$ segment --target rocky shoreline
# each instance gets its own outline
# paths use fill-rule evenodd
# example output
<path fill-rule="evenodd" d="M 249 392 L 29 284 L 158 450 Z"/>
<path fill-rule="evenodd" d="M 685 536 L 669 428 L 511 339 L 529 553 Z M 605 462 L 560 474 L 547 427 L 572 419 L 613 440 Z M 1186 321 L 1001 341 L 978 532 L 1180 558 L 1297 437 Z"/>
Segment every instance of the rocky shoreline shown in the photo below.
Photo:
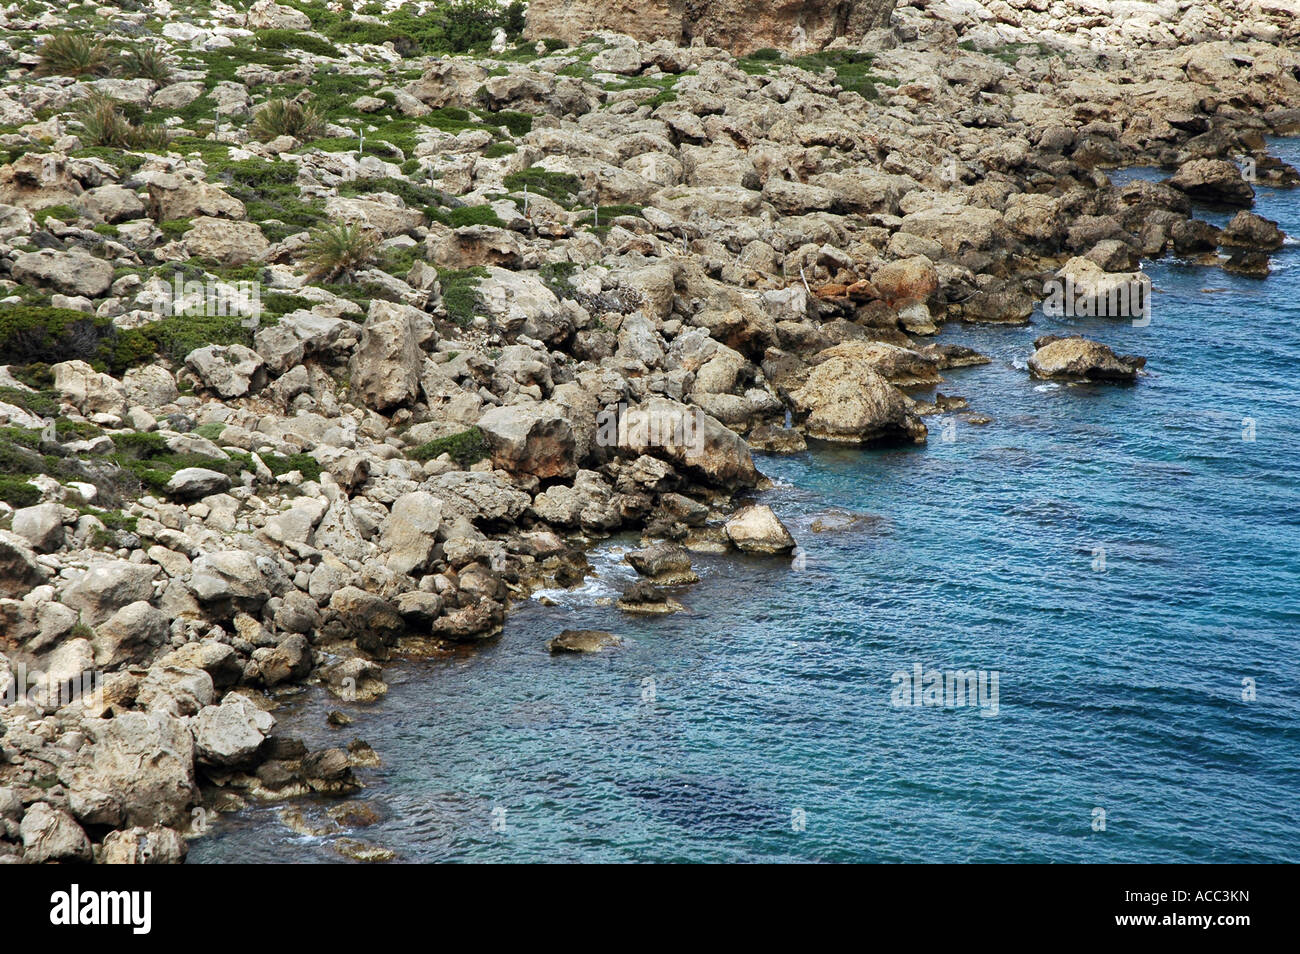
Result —
<path fill-rule="evenodd" d="M 989 360 L 961 345 L 926 343 L 946 322 L 1025 325 L 1054 282 L 1093 313 L 1160 324 L 1161 313 L 1129 309 L 1142 261 L 1170 253 L 1260 276 L 1285 236 L 1250 210 L 1256 185 L 1300 185 L 1296 171 L 1268 155 L 1265 136 L 1300 133 L 1300 21 L 1288 3 L 917 2 L 895 8 L 889 26 L 828 38 L 824 49 L 725 48 L 656 38 L 656 22 L 626 21 L 628 33 L 553 38 L 544 26 L 559 4 L 535 2 L 527 26 L 505 7 L 462 35 L 414 36 L 380 3 L 353 17 L 325 5 L 195 5 L 181 18 L 163 1 L 75 14 L 36 0 L 1 18 L 0 199 L 0 861 L 178 862 L 212 815 L 255 800 L 356 792 L 353 769 L 378 757 L 364 742 L 315 751 L 275 731 L 276 698 L 315 683 L 352 702 L 382 699 L 384 663 L 398 654 L 455 652 L 498 634 L 509 604 L 544 586 L 574 586 L 589 570 L 583 549 L 614 532 L 640 531 L 644 547 L 628 558 L 642 579 L 618 603 L 628 613 L 674 612 L 673 588 L 693 583 L 690 552 L 788 554 L 797 543 L 773 512 L 748 498 L 765 483 L 750 451 L 800 452 L 810 439 L 862 446 L 924 443 L 936 414 L 981 424 L 999 412 L 936 392 L 946 370 Z M 1169 355 L 1117 355 L 1103 343 L 1024 330 L 1034 377 L 1130 384 Z M 538 651 L 618 651 L 616 634 L 539 633 Z M 1157 165 L 1168 178 L 1113 185 L 1105 169 Z M 1195 217 L 1194 202 L 1239 210 L 1224 230 Z M 427 55 L 420 44 L 477 45 L 471 53 Z"/>

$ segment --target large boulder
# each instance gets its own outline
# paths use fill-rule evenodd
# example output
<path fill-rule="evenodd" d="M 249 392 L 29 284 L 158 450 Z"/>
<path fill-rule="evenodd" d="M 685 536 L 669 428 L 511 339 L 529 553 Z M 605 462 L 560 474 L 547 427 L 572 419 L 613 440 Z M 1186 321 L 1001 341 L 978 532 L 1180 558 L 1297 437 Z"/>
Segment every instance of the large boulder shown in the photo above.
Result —
<path fill-rule="evenodd" d="M 222 472 L 200 467 L 188 467 L 176 471 L 168 481 L 165 489 L 168 496 L 176 500 L 183 501 L 197 500 L 229 489 L 231 484 L 230 477 Z"/>
<path fill-rule="evenodd" d="M 193 737 L 186 721 L 163 711 L 119 713 L 113 720 L 87 720 L 83 723 L 93 743 L 82 748 L 75 759 L 59 776 L 68 790 L 69 808 L 83 823 L 118 826 L 124 824 L 147 826 L 188 822 L 187 808 L 196 798 Z"/>
<path fill-rule="evenodd" d="M 16 281 L 74 296 L 98 297 L 108 291 L 113 281 L 113 265 L 104 259 L 96 258 L 82 250 L 62 251 L 43 249 L 35 252 L 19 253 L 13 261 L 12 276 Z"/>
<path fill-rule="evenodd" d="M 531 39 L 560 38 L 572 44 L 591 32 L 604 31 L 628 34 L 642 41 L 667 40 L 678 46 L 688 46 L 696 39 L 742 56 L 764 47 L 798 50 L 820 49 L 839 37 L 860 38 L 869 30 L 888 25 L 896 0 L 670 0 L 647 0 L 643 3 L 624 0 L 534 0 L 528 5 L 526 35 Z"/>
<path fill-rule="evenodd" d="M 192 256 L 224 266 L 242 265 L 261 260 L 271 245 L 256 223 L 207 216 L 201 216 L 194 220 L 192 226 L 182 237 Z"/>
<path fill-rule="evenodd" d="M 400 200 L 388 201 L 342 197 L 333 197 L 326 201 L 326 213 L 331 221 L 354 225 L 377 231 L 387 238 L 411 232 L 425 224 L 425 214 L 417 209 L 407 209 L 401 205 Z"/>
<path fill-rule="evenodd" d="M 275 720 L 269 713 L 259 708 L 245 696 L 237 693 L 230 693 L 217 705 L 206 706 L 199 712 L 194 724 L 195 752 L 200 761 L 210 765 L 227 766 L 246 764 L 255 756 L 273 727 Z"/>
<path fill-rule="evenodd" d="M 256 612 L 272 596 L 285 592 L 289 584 L 278 564 L 271 558 L 240 550 L 228 550 L 202 555 L 193 561 L 190 585 L 196 597 L 204 604 Z"/>
<path fill-rule="evenodd" d="M 403 495 L 393 502 L 389 515 L 382 524 L 381 547 L 388 552 L 387 567 L 397 573 L 410 574 L 428 569 L 434 558 L 438 542 L 438 533 L 442 525 L 443 503 L 441 499 L 425 491 L 416 491 Z"/>
<path fill-rule="evenodd" d="M 170 620 L 165 613 L 141 599 L 124 606 L 105 622 L 97 627 L 92 641 L 96 665 L 107 669 L 130 663 L 145 662 L 165 641 L 169 633 Z"/>
<path fill-rule="evenodd" d="M 754 465 L 748 444 L 741 437 L 711 416 L 698 409 L 667 398 L 655 397 L 636 407 L 625 409 L 621 415 L 605 414 L 598 427 L 597 443 L 634 457 L 644 454 L 666 460 L 677 468 L 709 483 L 725 487 L 751 487 L 758 484 L 760 476 Z"/>
<path fill-rule="evenodd" d="M 157 565 L 131 563 L 125 560 L 115 560 L 94 564 L 82 575 L 66 587 L 62 596 L 62 602 L 80 613 L 83 622 L 93 627 L 105 622 L 121 609 L 133 603 L 150 601 L 154 595 L 153 582 L 160 569 Z"/>
<path fill-rule="evenodd" d="M 15 534 L 26 539 L 33 549 L 43 553 L 49 553 L 59 549 L 64 540 L 63 508 L 53 502 L 17 509 L 12 516 L 12 529 Z"/>
<path fill-rule="evenodd" d="M 105 413 L 119 415 L 125 411 L 126 389 L 122 383 L 108 374 L 96 371 L 92 366 L 82 360 L 70 360 L 52 365 L 50 369 L 54 377 L 54 388 L 67 401 L 84 414 Z"/>
<path fill-rule="evenodd" d="M 1140 369 L 1146 365 L 1145 357 L 1129 355 L 1117 355 L 1106 345 L 1078 336 L 1062 336 L 1047 335 L 1035 340 L 1035 352 L 1028 360 L 1028 368 L 1035 377 L 1050 379 L 1127 382 L 1135 380 Z"/>
<path fill-rule="evenodd" d="M 724 526 L 727 537 L 738 549 L 747 552 L 774 554 L 786 552 L 794 548 L 795 540 L 770 507 L 763 505 L 754 505 L 743 508 L 731 517 Z"/>
<path fill-rule="evenodd" d="M 251 29 L 285 29 L 301 31 L 307 31 L 312 29 L 311 21 L 306 14 L 292 7 L 278 4 L 271 0 L 257 0 L 249 7 L 244 24 Z"/>
<path fill-rule="evenodd" d="M 424 358 L 416 331 L 406 310 L 389 302 L 374 300 L 371 305 L 361 338 L 350 362 L 351 387 L 369 407 L 382 412 L 401 406 L 415 400 L 419 393 L 421 372 Z"/>
<path fill-rule="evenodd" d="M 550 402 L 496 407 L 488 410 L 477 423 L 491 452 L 494 466 L 507 472 L 531 474 L 541 479 L 573 477 L 577 470 L 574 432 L 562 409 Z"/>
<path fill-rule="evenodd" d="M 938 289 L 939 283 L 937 272 L 932 262 L 922 254 L 888 263 L 877 269 L 871 276 L 872 283 L 886 300 L 896 305 L 901 305 L 907 302 L 924 302 L 933 296 Z"/>
<path fill-rule="evenodd" d="M 265 364 L 260 354 L 243 345 L 211 345 L 191 351 L 186 357 L 186 364 L 199 378 L 205 387 L 224 398 L 237 398 L 259 390 L 266 382 Z"/>
<path fill-rule="evenodd" d="M 1285 233 L 1279 228 L 1276 222 L 1266 219 L 1252 212 L 1243 210 L 1237 213 L 1220 234 L 1220 244 L 1227 246 L 1251 248 L 1272 251 L 1282 247 L 1286 239 Z"/>
<path fill-rule="evenodd" d="M 128 829 L 112 831 L 104 838 L 100 863 L 105 864 L 178 864 L 183 860 L 188 850 L 187 843 L 178 830 L 161 826 L 146 828 L 136 826 Z"/>
<path fill-rule="evenodd" d="M 802 387 L 790 393 L 789 397 L 795 411 L 802 417 L 805 430 L 809 436 L 827 441 L 863 444 L 925 442 L 927 430 L 907 399 L 876 370 L 868 356 L 847 350 L 835 354 L 813 368 Z"/>
<path fill-rule="evenodd" d="M 1255 193 L 1253 188 L 1236 166 L 1226 160 L 1204 158 L 1190 160 L 1182 165 L 1168 181 L 1170 185 L 1186 194 L 1191 199 L 1211 204 L 1238 207 L 1248 207 L 1253 204 Z"/>
<path fill-rule="evenodd" d="M 181 219 L 191 219 L 202 216 L 241 220 L 247 216 L 243 203 L 216 186 L 203 182 L 194 182 L 171 173 L 157 173 L 152 176 L 148 184 L 148 209 L 153 218 L 160 222 Z"/>
<path fill-rule="evenodd" d="M 50 574 L 49 570 L 37 562 L 36 555 L 27 539 L 9 531 L 0 530 L 0 598 L 17 598 L 27 595 L 33 588 L 46 582 Z"/>
<path fill-rule="evenodd" d="M 89 839 L 85 832 L 70 815 L 43 802 L 36 802 L 31 805 L 24 816 L 20 828 L 20 832 L 24 848 L 24 861 L 31 864 L 51 862 L 88 862 L 92 860 L 92 853 Z"/>

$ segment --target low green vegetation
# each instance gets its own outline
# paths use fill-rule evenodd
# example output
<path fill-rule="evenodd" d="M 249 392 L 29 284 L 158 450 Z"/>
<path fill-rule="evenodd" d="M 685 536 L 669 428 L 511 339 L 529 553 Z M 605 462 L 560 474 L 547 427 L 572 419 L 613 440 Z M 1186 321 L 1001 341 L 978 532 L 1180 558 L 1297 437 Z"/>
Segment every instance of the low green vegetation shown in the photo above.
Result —
<path fill-rule="evenodd" d="M 522 192 L 526 189 L 533 194 L 541 195 L 566 208 L 570 208 L 576 195 L 582 188 L 581 182 L 573 174 L 552 172 L 534 166 L 505 177 L 504 184 L 511 192 Z"/>
<path fill-rule="evenodd" d="M 408 451 L 408 457 L 418 461 L 425 461 L 435 459 L 446 453 L 460 466 L 467 467 L 488 456 L 488 449 L 482 432 L 475 426 L 466 431 L 429 441 Z"/>
<path fill-rule="evenodd" d="M 464 327 L 470 323 L 477 309 L 481 307 L 481 301 L 477 288 L 479 280 L 487 276 L 487 270 L 480 265 L 471 268 L 460 270 L 438 268 L 438 278 L 442 293 L 443 303 L 449 318 L 454 323 Z"/>
<path fill-rule="evenodd" d="M 509 36 L 519 37 L 523 30 L 525 5 L 517 0 L 506 6 L 499 5 L 496 0 L 440 0 L 419 7 L 407 6 L 382 13 L 382 17 L 371 20 L 356 17 L 352 11 L 331 9 L 324 3 L 305 3 L 298 6 L 311 20 L 313 29 L 338 42 L 377 44 L 392 43 L 395 49 L 404 56 L 467 52 L 488 47 L 497 28 L 503 28 Z"/>

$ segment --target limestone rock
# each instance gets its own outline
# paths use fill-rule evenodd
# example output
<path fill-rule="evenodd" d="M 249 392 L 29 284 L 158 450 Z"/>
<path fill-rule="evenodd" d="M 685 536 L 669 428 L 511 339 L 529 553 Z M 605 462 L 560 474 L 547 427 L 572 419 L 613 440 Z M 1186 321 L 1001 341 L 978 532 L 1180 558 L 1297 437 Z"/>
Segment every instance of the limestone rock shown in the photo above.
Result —
<path fill-rule="evenodd" d="M 794 549 L 795 540 L 770 507 L 763 505 L 754 505 L 741 509 L 726 522 L 724 529 L 729 540 L 739 549 L 746 552 L 765 553 L 782 553 Z"/>
<path fill-rule="evenodd" d="M 1146 358 L 1129 355 L 1117 355 L 1106 345 L 1078 336 L 1061 337 L 1051 335 L 1041 337 L 1035 341 L 1035 351 L 1028 361 L 1029 368 L 1034 377 L 1097 381 L 1133 381 L 1146 362 Z"/>

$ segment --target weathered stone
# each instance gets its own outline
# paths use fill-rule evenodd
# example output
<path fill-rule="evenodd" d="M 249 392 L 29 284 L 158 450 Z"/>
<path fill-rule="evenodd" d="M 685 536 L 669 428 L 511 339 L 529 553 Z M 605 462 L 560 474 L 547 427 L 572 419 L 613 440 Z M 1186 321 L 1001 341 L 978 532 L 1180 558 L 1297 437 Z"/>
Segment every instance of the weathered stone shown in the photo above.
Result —
<path fill-rule="evenodd" d="M 794 539 L 769 506 L 755 505 L 744 508 L 731 517 L 724 526 L 727 537 L 737 548 L 745 552 L 766 553 L 780 553 L 790 551 L 795 545 Z"/>
<path fill-rule="evenodd" d="M 65 588 L 61 601 L 80 613 L 83 621 L 91 626 L 97 626 L 105 622 L 118 611 L 129 604 L 151 600 L 154 592 L 152 583 L 160 569 L 154 565 L 132 563 L 124 560 L 95 563 L 79 578 Z"/>
<path fill-rule="evenodd" d="M 375 410 L 386 411 L 415 400 L 419 393 L 423 355 L 409 317 L 404 310 L 387 302 L 375 300 L 371 304 L 360 342 L 351 358 L 350 369 L 352 386 L 363 401 Z"/>
<path fill-rule="evenodd" d="M 43 802 L 36 802 L 29 807 L 21 823 L 21 836 L 24 848 L 24 859 L 27 863 L 36 864 L 51 862 L 89 862 L 92 856 L 90 842 L 85 832 L 70 815 Z"/>
<path fill-rule="evenodd" d="M 560 38 L 572 44 L 593 31 L 621 32 L 645 41 L 665 39 L 676 45 L 689 46 L 693 39 L 743 55 L 765 47 L 805 51 L 822 48 L 837 37 L 861 37 L 866 31 L 888 25 L 896 0 L 785 0 L 776 4 L 759 0 L 650 0 L 643 2 L 584 0 L 533 0 L 527 11 L 527 36 L 531 39 Z"/>
<path fill-rule="evenodd" d="M 113 281 L 113 267 L 109 262 L 92 256 L 81 250 L 63 252 L 50 249 L 41 249 L 40 251 L 19 253 L 13 261 L 12 274 L 15 280 L 38 287 L 47 288 L 69 295 L 78 295 L 94 298 L 107 292 Z"/>
<path fill-rule="evenodd" d="M 388 552 L 387 564 L 395 573 L 410 574 L 428 569 L 434 557 L 442 524 L 443 501 L 428 492 L 418 491 L 402 495 L 395 501 L 382 527 L 381 547 Z"/>
<path fill-rule="evenodd" d="M 1041 337 L 1035 341 L 1035 351 L 1028 361 L 1029 370 L 1035 377 L 1098 381 L 1133 381 L 1146 362 L 1146 358 L 1129 355 L 1117 355 L 1107 346 L 1080 336 L 1061 337 L 1050 335 Z"/>
<path fill-rule="evenodd" d="M 257 223 L 205 216 L 200 216 L 193 220 L 192 227 L 183 235 L 183 241 L 194 257 L 224 266 L 242 265 L 261 260 L 271 246 Z"/>
<path fill-rule="evenodd" d="M 111 719 L 85 721 L 92 743 L 81 750 L 66 776 L 59 774 L 69 789 L 69 808 L 82 822 L 91 824 L 155 826 L 189 822 L 187 807 L 195 800 L 193 738 L 185 721 L 161 711 L 148 712 L 124 712 Z"/>
<path fill-rule="evenodd" d="M 105 373 L 95 371 L 93 367 L 81 360 L 70 360 L 52 365 L 50 369 L 54 376 L 54 386 L 61 396 L 84 414 L 103 413 L 121 415 L 125 409 L 125 387 L 120 381 Z"/>
<path fill-rule="evenodd" d="M 113 668 L 123 664 L 147 661 L 148 657 L 167 639 L 169 622 L 166 614 L 142 600 L 130 603 L 118 610 L 106 621 L 96 627 L 92 643 L 95 649 L 95 663 L 104 668 Z"/>
<path fill-rule="evenodd" d="M 26 539 L 33 549 L 43 553 L 48 553 L 59 549 L 64 540 L 64 534 L 62 508 L 58 504 L 49 503 L 17 509 L 12 518 L 12 529 L 15 534 Z"/>
<path fill-rule="evenodd" d="M 224 398 L 240 397 L 260 389 L 265 383 L 264 361 L 258 353 L 243 345 L 211 345 L 191 351 L 186 357 L 186 364 L 199 378 L 204 386 Z"/>
<path fill-rule="evenodd" d="M 275 720 L 270 714 L 259 708 L 245 696 L 238 693 L 229 693 L 220 705 L 208 705 L 200 711 L 194 723 L 195 753 L 199 760 L 207 764 L 225 766 L 245 764 L 255 756 L 273 727 Z"/>
<path fill-rule="evenodd" d="M 577 471 L 574 433 L 564 412 L 552 402 L 503 406 L 490 409 L 477 422 L 491 451 L 494 466 L 512 473 L 527 473 L 542 479 L 572 477 Z"/>
<path fill-rule="evenodd" d="M 166 493 L 175 500 L 195 500 L 230 489 L 231 482 L 229 476 L 221 472 L 199 467 L 190 467 L 177 470 L 168 481 L 166 487 Z"/>

